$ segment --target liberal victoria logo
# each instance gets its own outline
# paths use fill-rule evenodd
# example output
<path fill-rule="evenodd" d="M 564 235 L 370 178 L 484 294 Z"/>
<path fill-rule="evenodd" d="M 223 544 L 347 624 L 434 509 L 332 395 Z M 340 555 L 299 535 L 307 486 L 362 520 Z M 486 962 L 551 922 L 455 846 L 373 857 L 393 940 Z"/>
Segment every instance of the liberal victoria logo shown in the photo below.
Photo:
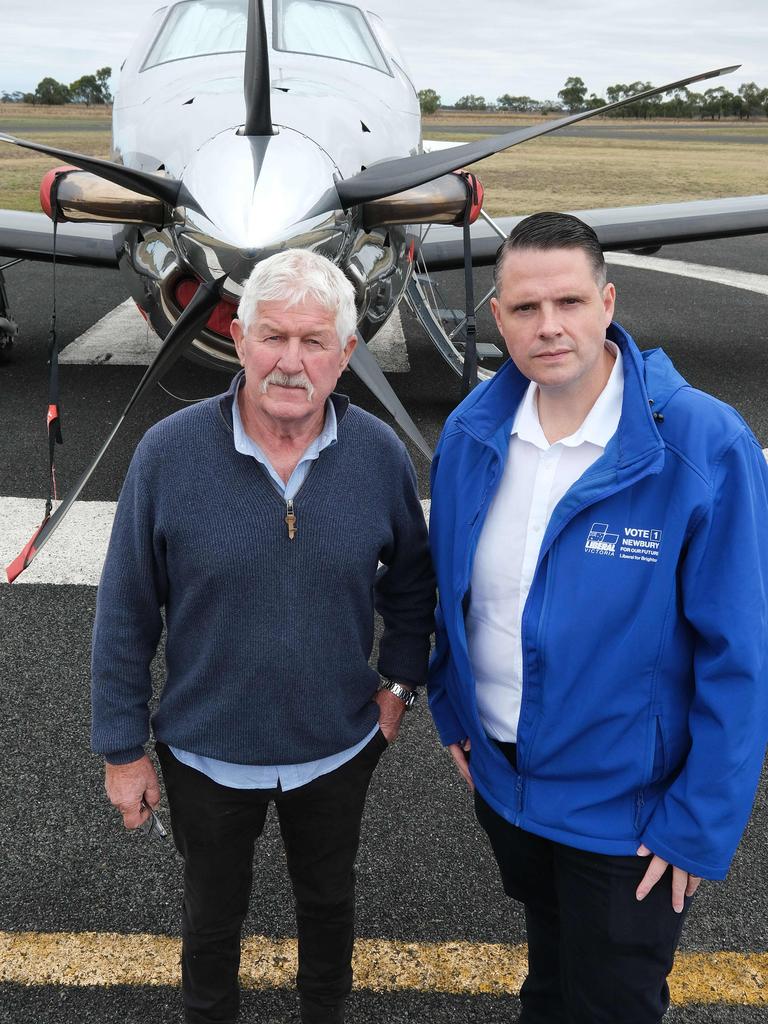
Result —
<path fill-rule="evenodd" d="M 593 523 L 590 529 L 585 546 L 585 551 L 596 554 L 614 556 L 616 545 L 618 541 L 618 534 L 608 532 L 609 528 L 608 524 L 602 523 Z"/>
<path fill-rule="evenodd" d="M 588 534 L 585 546 L 586 553 L 605 555 L 613 557 L 618 553 L 620 559 L 656 563 L 658 559 L 662 536 L 662 531 L 635 527 L 625 527 L 621 535 L 609 532 L 609 523 L 593 523 Z"/>

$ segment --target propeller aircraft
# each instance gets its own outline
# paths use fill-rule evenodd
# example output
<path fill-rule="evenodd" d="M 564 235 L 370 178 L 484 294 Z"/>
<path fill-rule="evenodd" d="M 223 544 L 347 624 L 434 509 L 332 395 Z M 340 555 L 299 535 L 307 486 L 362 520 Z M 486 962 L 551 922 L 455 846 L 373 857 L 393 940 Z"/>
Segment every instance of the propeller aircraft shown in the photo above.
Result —
<path fill-rule="evenodd" d="M 113 106 L 113 159 L 103 160 L 0 133 L 0 142 L 47 154 L 64 162 L 41 183 L 42 215 L 0 210 L 0 256 L 67 263 L 119 268 L 136 303 L 163 343 L 100 451 L 54 512 L 50 499 L 42 526 L 7 570 L 10 582 L 28 566 L 81 492 L 135 402 L 182 354 L 231 372 L 239 365 L 228 330 L 245 282 L 256 263 L 283 248 L 297 246 L 318 251 L 340 265 L 357 289 L 360 340 L 369 342 L 405 297 L 442 355 L 469 387 L 492 371 L 477 366 L 470 264 L 488 265 L 515 218 L 496 223 L 482 211 L 482 185 L 463 169 L 493 154 L 628 103 L 736 70 L 722 68 L 690 76 L 601 107 L 465 144 L 426 150 L 422 138 L 418 97 L 401 56 L 380 18 L 351 0 L 178 0 L 156 11 L 121 68 L 120 87 Z M 576 212 L 594 226 L 605 249 L 654 249 L 665 243 L 768 231 L 768 195 L 646 207 Z M 431 452 L 365 343 L 358 345 L 349 364 L 426 456 Z M 441 307 L 429 275 L 463 265 L 467 271 L 468 312 L 461 320 Z M 0 273 L 0 349 L 15 333 Z M 59 434 L 56 402 L 50 404 L 48 422 L 51 451 Z M 55 377 L 57 354 L 54 345 L 50 362 Z"/>

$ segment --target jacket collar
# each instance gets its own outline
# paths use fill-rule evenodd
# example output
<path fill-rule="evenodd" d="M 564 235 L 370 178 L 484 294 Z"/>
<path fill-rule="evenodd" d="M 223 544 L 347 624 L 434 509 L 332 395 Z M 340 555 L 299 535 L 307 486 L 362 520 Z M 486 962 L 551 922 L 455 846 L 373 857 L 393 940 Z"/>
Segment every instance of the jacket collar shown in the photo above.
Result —
<path fill-rule="evenodd" d="M 607 338 L 618 346 L 622 354 L 624 378 L 624 390 L 621 416 L 618 429 L 606 449 L 606 457 L 610 454 L 618 470 L 663 451 L 664 445 L 653 418 L 653 412 L 645 382 L 644 358 L 632 338 L 618 323 L 612 322 L 607 331 Z M 509 359 L 490 381 L 479 386 L 467 397 L 457 410 L 455 424 L 481 442 L 494 448 L 502 455 L 506 452 L 515 414 L 530 382 Z M 684 381 L 666 359 L 667 365 L 684 386 Z M 658 383 L 660 388 L 665 375 L 662 368 Z"/>
<path fill-rule="evenodd" d="M 231 431 L 233 429 L 232 410 L 233 402 L 241 383 L 245 377 L 245 371 L 241 368 L 234 376 L 227 391 L 219 396 L 219 407 L 225 423 Z M 340 424 L 351 402 L 347 396 L 334 392 L 329 396 L 336 414 L 337 424 Z"/>

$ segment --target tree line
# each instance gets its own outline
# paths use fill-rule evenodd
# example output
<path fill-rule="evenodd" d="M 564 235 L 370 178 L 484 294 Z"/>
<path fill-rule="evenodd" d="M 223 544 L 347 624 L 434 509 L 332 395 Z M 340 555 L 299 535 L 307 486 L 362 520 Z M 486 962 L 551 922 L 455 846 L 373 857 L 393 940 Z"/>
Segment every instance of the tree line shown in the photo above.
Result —
<path fill-rule="evenodd" d="M 768 116 L 768 88 L 760 89 L 755 82 L 742 84 L 734 94 L 722 86 L 710 88 L 701 93 L 682 88 L 634 103 L 627 107 L 605 115 L 618 117 L 653 118 L 667 117 L 678 119 L 693 118 L 717 120 L 726 117 L 737 117 L 741 120 L 757 116 Z M 556 100 L 538 100 L 530 97 L 505 94 L 490 102 L 480 95 L 464 95 L 453 105 L 453 109 L 479 111 L 498 111 L 537 114 L 560 112 L 573 113 L 602 106 L 653 88 L 650 82 L 617 83 L 606 88 L 604 97 L 589 91 L 583 80 L 576 75 L 567 79 Z M 433 88 L 419 91 L 419 98 L 422 114 L 434 114 L 442 105 L 440 95 Z"/>
<path fill-rule="evenodd" d="M 26 93 L 21 91 L 8 92 L 4 91 L 0 94 L 2 102 L 38 105 L 61 105 L 70 103 L 83 104 L 87 106 L 111 104 L 112 96 L 108 84 L 112 73 L 111 67 L 105 67 L 97 70 L 95 74 L 82 76 L 70 84 L 61 83 L 51 77 L 45 77 L 37 85 L 35 91 Z"/>

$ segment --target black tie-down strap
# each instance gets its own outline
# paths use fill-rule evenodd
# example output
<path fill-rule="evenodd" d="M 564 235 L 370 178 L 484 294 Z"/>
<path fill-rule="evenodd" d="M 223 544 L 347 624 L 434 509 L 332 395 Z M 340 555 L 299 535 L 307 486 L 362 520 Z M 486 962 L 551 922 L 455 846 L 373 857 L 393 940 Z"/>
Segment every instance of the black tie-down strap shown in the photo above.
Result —
<path fill-rule="evenodd" d="M 58 499 L 55 465 L 55 445 L 63 443 L 61 424 L 61 411 L 59 385 L 59 348 L 56 330 L 56 278 L 57 232 L 60 210 L 58 203 L 58 188 L 62 174 L 56 173 L 50 189 L 51 217 L 53 224 L 52 269 L 52 306 L 48 342 L 49 385 L 48 390 L 48 403 L 46 417 L 46 427 L 48 439 L 48 488 L 43 521 L 18 557 L 7 568 L 6 572 L 9 583 L 26 567 L 34 556 L 37 539 L 50 520 L 54 501 Z"/>
<path fill-rule="evenodd" d="M 49 478 L 48 495 L 46 500 L 44 522 L 50 517 L 54 500 L 58 500 L 55 466 L 55 446 L 63 444 L 59 382 L 59 347 L 56 329 L 56 278 L 57 232 L 60 210 L 58 202 L 58 189 L 63 172 L 55 174 L 50 191 L 51 215 L 53 223 L 52 272 L 52 306 L 48 342 L 49 385 L 46 421 L 48 438 L 49 468 Z"/>
<path fill-rule="evenodd" d="M 477 384 L 478 361 L 477 356 L 476 323 L 471 241 L 471 226 L 473 215 L 479 202 L 478 179 L 472 174 L 463 171 L 460 175 L 467 189 L 467 200 L 463 217 L 463 236 L 465 291 L 465 344 L 461 391 L 461 397 L 464 398 Z"/>

